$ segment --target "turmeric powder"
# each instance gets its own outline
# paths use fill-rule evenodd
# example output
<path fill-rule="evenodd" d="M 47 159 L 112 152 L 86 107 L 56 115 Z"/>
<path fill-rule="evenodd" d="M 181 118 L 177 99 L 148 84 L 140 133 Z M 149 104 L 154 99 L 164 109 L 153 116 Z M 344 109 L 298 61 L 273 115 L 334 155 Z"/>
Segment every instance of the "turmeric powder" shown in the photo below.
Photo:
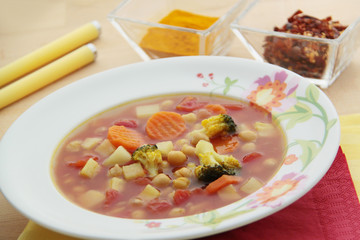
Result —
<path fill-rule="evenodd" d="M 149 28 L 147 33 L 140 42 L 140 46 L 150 55 L 154 55 L 158 57 L 199 55 L 200 35 L 195 33 L 177 30 L 154 27 L 153 28 Z M 181 10 L 174 10 L 165 17 L 159 21 L 159 23 L 174 26 L 198 30 L 206 30 L 219 19 L 216 17 L 211 17 L 195 14 Z"/>

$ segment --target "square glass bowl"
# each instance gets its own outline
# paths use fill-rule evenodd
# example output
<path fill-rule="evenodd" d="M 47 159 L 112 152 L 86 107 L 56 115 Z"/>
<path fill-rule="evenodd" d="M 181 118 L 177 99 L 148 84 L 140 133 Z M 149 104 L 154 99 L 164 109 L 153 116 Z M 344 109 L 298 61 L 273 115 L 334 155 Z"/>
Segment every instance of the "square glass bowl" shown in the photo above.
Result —
<path fill-rule="evenodd" d="M 140 55 L 143 60 L 148 60 L 166 57 L 198 55 L 225 55 L 234 37 L 230 25 L 236 18 L 246 7 L 250 0 L 225 0 L 221 1 L 215 0 L 144 0 L 123 0 L 107 17 L 113 25 L 123 36 L 129 43 L 134 50 Z M 168 24 L 158 23 L 174 10 L 180 10 L 202 16 L 211 17 L 214 21 L 210 27 L 202 30 L 191 28 L 191 24 L 186 27 L 175 26 Z"/>
<path fill-rule="evenodd" d="M 360 5 L 358 0 L 287 0 L 253 0 L 244 11 L 231 25 L 231 27 L 236 36 L 241 40 L 252 55 L 256 60 L 268 62 L 284 67 L 297 73 L 307 78 L 315 84 L 323 88 L 330 86 L 347 66 L 350 62 L 360 44 L 360 12 L 356 10 Z M 337 39 L 333 39 L 319 38 L 281 32 L 277 32 L 273 30 L 275 26 L 281 28 L 287 23 L 288 18 L 292 16 L 297 10 L 301 10 L 303 14 L 322 19 L 331 16 L 333 21 L 339 21 L 340 24 L 348 26 Z"/>

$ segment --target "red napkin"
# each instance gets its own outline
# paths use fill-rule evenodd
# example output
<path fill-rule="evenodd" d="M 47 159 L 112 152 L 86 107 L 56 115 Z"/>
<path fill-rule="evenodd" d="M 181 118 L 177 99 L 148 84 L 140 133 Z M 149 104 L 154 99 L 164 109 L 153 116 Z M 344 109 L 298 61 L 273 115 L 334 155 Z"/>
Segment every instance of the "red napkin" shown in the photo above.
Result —
<path fill-rule="evenodd" d="M 345 156 L 340 146 L 334 162 L 329 170 L 319 183 L 309 192 L 300 199 L 284 209 L 270 216 L 256 222 L 234 230 L 201 239 L 204 240 L 233 240 L 237 239 L 252 240 L 273 240 L 299 240 L 360 240 L 360 205 L 350 174 Z"/>

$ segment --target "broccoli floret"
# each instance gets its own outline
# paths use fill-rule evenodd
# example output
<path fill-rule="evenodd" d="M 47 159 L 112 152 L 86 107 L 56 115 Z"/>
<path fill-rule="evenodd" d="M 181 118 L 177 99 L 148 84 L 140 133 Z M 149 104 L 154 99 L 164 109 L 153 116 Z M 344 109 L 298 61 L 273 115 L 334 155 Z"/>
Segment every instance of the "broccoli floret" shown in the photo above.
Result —
<path fill-rule="evenodd" d="M 206 182 L 211 182 L 215 180 L 223 175 L 235 175 L 237 169 L 241 167 L 240 163 L 237 159 L 230 155 L 221 155 L 215 152 L 213 145 L 209 142 L 202 140 L 200 140 L 196 146 L 195 154 L 199 157 L 200 165 L 195 168 L 195 174 L 199 180 Z"/>
<path fill-rule="evenodd" d="M 236 131 L 236 125 L 232 118 L 228 115 L 224 114 L 218 114 L 220 115 L 213 116 L 209 118 L 205 119 L 201 122 L 203 129 L 197 131 L 202 132 L 204 132 L 209 138 L 213 138 L 219 136 L 223 136 L 235 133 Z"/>
<path fill-rule="evenodd" d="M 162 156 L 160 151 L 157 147 L 156 145 L 152 145 L 148 144 L 140 147 L 136 149 L 132 155 L 132 159 L 136 161 L 139 161 L 145 168 L 148 172 L 150 177 L 155 177 L 158 173 L 159 168 L 162 163 Z"/>

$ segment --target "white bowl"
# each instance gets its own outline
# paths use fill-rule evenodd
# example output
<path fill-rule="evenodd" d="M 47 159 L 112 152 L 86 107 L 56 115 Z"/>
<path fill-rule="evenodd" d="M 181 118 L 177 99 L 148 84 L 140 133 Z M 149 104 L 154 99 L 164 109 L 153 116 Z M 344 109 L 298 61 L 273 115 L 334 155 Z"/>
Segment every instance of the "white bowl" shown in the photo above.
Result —
<path fill-rule="evenodd" d="M 172 58 L 156 60 L 124 66 L 90 76 L 58 90 L 37 103 L 16 120 L 6 133 L 0 143 L 0 182 L 1 190 L 10 203 L 27 217 L 47 228 L 69 235 L 89 239 L 186 239 L 215 234 L 245 225 L 265 217 L 284 208 L 304 195 L 322 178 L 334 160 L 339 144 L 340 127 L 336 110 L 325 94 L 307 80 L 294 73 L 273 65 L 238 58 L 198 56 Z M 254 93 L 267 82 L 267 94 L 277 84 L 283 84 L 286 97 L 277 102 L 281 103 L 277 108 L 269 105 L 270 94 L 265 98 L 256 98 L 255 102 L 270 109 L 272 113 L 279 121 L 286 134 L 287 142 L 286 160 L 277 173 L 264 187 L 243 199 L 219 209 L 186 217 L 151 220 L 136 220 L 111 217 L 88 211 L 68 201 L 57 191 L 50 174 L 51 162 L 55 149 L 66 134 L 82 122 L 94 115 L 128 100 L 167 93 L 216 93 L 246 100 L 250 93 Z M 277 191 L 277 195 L 267 195 L 274 184 L 288 183 L 285 191 Z"/>

